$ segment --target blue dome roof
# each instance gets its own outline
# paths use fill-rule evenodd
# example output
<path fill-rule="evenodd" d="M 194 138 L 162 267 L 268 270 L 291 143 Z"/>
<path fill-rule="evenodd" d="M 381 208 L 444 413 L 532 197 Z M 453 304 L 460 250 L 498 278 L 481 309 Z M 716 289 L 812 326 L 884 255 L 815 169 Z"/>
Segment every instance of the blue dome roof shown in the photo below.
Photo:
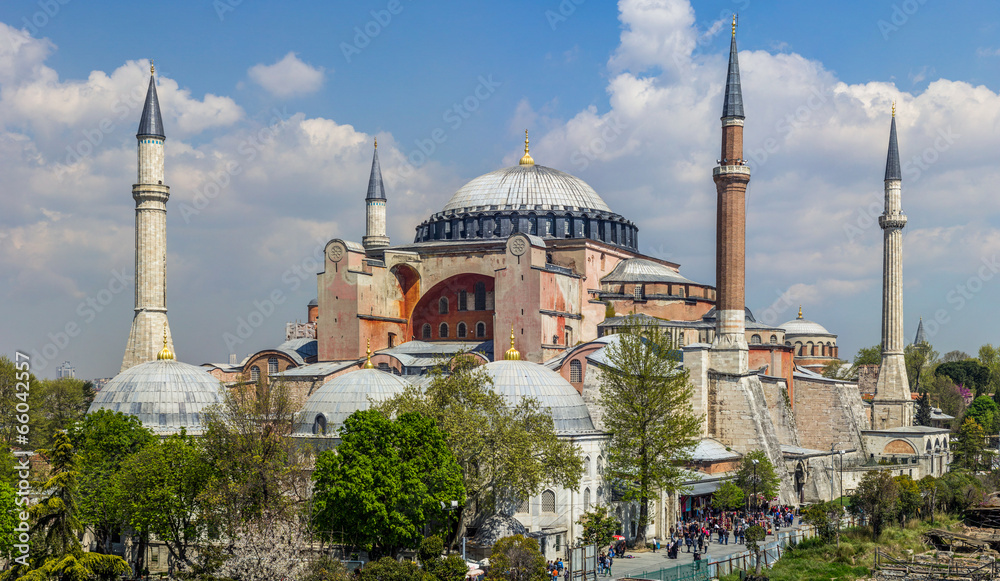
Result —
<path fill-rule="evenodd" d="M 404 379 L 389 373 L 375 369 L 362 369 L 333 378 L 325 383 L 309 397 L 299 414 L 295 433 L 338 436 L 340 428 L 348 416 L 356 411 L 369 409 L 371 401 L 378 403 L 386 401 L 403 392 L 408 384 Z"/>
<path fill-rule="evenodd" d="M 88 414 L 103 409 L 120 412 L 137 417 L 145 427 L 160 435 L 176 433 L 183 427 L 191 434 L 202 433 L 201 415 L 204 409 L 211 405 L 222 402 L 222 388 L 220 382 L 203 368 L 169 359 L 152 361 L 133 366 L 112 379 L 98 392 L 89 408 Z"/>
<path fill-rule="evenodd" d="M 490 362 L 481 368 L 493 379 L 495 391 L 506 398 L 510 405 L 517 405 L 526 397 L 532 397 L 538 400 L 541 408 L 548 408 L 554 422 L 555 432 L 564 434 L 596 431 L 587 407 L 582 397 L 570 383 L 557 373 L 541 365 L 526 361 L 505 360 Z"/>

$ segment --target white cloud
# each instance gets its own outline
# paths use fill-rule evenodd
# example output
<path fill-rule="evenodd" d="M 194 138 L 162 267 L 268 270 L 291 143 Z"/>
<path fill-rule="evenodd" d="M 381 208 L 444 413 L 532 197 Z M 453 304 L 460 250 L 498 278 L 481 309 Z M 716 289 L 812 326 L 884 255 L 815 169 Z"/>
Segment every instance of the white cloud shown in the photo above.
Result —
<path fill-rule="evenodd" d="M 322 85 L 324 78 L 324 67 L 313 67 L 300 60 L 294 52 L 289 52 L 285 57 L 271 65 L 258 64 L 248 69 L 248 74 L 251 79 L 274 96 L 284 98 L 312 93 L 317 91 Z"/>

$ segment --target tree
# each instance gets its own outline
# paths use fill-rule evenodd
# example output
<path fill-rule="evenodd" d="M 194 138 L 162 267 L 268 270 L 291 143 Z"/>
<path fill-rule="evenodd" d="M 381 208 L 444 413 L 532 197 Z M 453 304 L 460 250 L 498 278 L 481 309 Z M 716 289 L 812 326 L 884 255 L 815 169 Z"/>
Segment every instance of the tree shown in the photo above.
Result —
<path fill-rule="evenodd" d="M 744 455 L 737 471 L 736 484 L 743 492 L 746 498 L 751 500 L 753 507 L 758 507 L 776 497 L 780 491 L 781 479 L 777 474 L 773 465 L 765 452 L 761 450 L 755 450 Z M 758 498 L 753 497 L 755 491 Z"/>
<path fill-rule="evenodd" d="M 971 418 L 967 418 L 963 423 L 959 431 L 957 442 L 953 447 L 957 463 L 968 470 L 975 471 L 979 470 L 982 464 L 982 458 L 985 447 L 985 433 L 981 425 Z"/>
<path fill-rule="evenodd" d="M 230 543 L 218 572 L 219 577 L 249 581 L 270 581 L 278 579 L 295 579 L 306 573 L 307 569 L 304 557 L 308 550 L 311 539 L 297 519 L 290 519 L 279 513 L 267 513 L 256 516 L 253 520 L 240 525 Z"/>
<path fill-rule="evenodd" d="M 942 363 L 960 362 L 972 359 L 968 353 L 958 350 L 954 350 L 946 353 L 942 358 Z"/>
<path fill-rule="evenodd" d="M 953 466 L 952 469 L 941 476 L 938 480 L 940 484 L 938 491 L 939 496 L 947 511 L 956 514 L 961 513 L 971 506 L 977 503 L 982 497 L 982 482 L 970 471 Z"/>
<path fill-rule="evenodd" d="M 917 482 L 907 475 L 900 475 L 893 478 L 898 488 L 898 498 L 897 502 L 896 513 L 899 517 L 901 526 L 905 524 L 908 519 L 916 517 L 923 502 L 921 492 Z"/>
<path fill-rule="evenodd" d="M 195 564 L 189 556 L 188 548 L 207 531 L 206 524 L 213 506 L 202 502 L 202 496 L 212 476 L 213 470 L 198 442 L 183 431 L 161 440 L 155 440 L 123 463 L 120 480 L 121 487 L 129 492 L 126 496 L 130 524 L 143 535 L 153 534 L 165 544 L 174 561 L 188 567 Z"/>
<path fill-rule="evenodd" d="M 418 558 L 422 567 L 426 572 L 439 581 L 463 581 L 469 570 L 465 562 L 460 556 L 453 554 L 443 557 L 444 543 L 441 537 L 434 535 L 424 539 L 421 543 L 418 553 Z"/>
<path fill-rule="evenodd" d="M 606 546 L 611 543 L 616 531 L 620 528 L 621 524 L 615 516 L 610 512 L 606 506 L 595 506 L 593 509 L 581 515 L 577 522 L 583 527 L 582 535 L 579 539 L 580 543 L 586 545 L 596 544 L 600 546 Z"/>
<path fill-rule="evenodd" d="M 851 510 L 866 520 L 872 531 L 873 540 L 878 541 L 887 523 L 890 522 L 897 509 L 897 501 L 899 494 L 899 487 L 889 471 L 883 470 L 873 470 L 865 473 L 851 498 Z"/>
<path fill-rule="evenodd" d="M 823 539 L 827 541 L 832 540 L 839 535 L 840 521 L 843 510 L 840 504 L 835 502 L 830 502 L 826 503 L 818 503 L 810 505 L 804 508 L 802 512 L 802 520 L 815 527 L 818 535 Z"/>
<path fill-rule="evenodd" d="M 822 375 L 827 378 L 849 380 L 856 370 L 844 360 L 834 359 L 828 362 L 823 366 Z"/>
<path fill-rule="evenodd" d="M 72 378 L 62 378 L 37 382 L 33 388 L 37 398 L 32 408 L 31 419 L 31 439 L 34 445 L 40 447 L 49 447 L 53 442 L 53 435 L 60 430 L 68 430 L 74 422 L 83 418 L 94 396 L 91 383 Z"/>
<path fill-rule="evenodd" d="M 992 434 L 996 434 L 1000 426 L 1000 407 L 989 396 L 983 395 L 976 397 L 966 410 L 964 418 L 973 420 L 981 426 L 986 433 Z"/>
<path fill-rule="evenodd" d="M 929 377 L 930 384 L 927 390 L 930 400 L 946 414 L 959 418 L 965 413 L 966 405 L 963 395 L 958 390 L 954 382 L 948 377 L 934 375 L 932 381 Z"/>
<path fill-rule="evenodd" d="M 935 368 L 935 375 L 949 377 L 954 383 L 965 386 L 977 395 L 985 393 L 990 380 L 990 370 L 975 360 L 968 359 L 946 361 Z"/>
<path fill-rule="evenodd" d="M 119 485 L 119 473 L 124 462 L 130 457 L 154 441 L 155 437 L 136 417 L 106 410 L 100 410 L 86 416 L 71 426 L 68 435 L 77 455 L 80 487 L 79 505 L 81 522 L 91 528 L 97 541 L 97 552 L 111 554 L 111 536 L 129 524 L 124 491 Z"/>
<path fill-rule="evenodd" d="M 691 404 L 693 393 L 688 371 L 681 366 L 678 352 L 674 350 L 670 338 L 656 326 L 644 325 L 629 318 L 615 336 L 618 340 L 608 344 L 605 350 L 606 365 L 601 366 L 601 402 L 603 406 L 605 430 L 610 433 L 605 474 L 607 480 L 625 489 L 625 500 L 638 501 L 637 543 L 644 547 L 651 501 L 661 491 L 674 492 L 682 482 L 681 465 L 688 459 L 701 431 L 701 417 L 695 415 Z"/>
<path fill-rule="evenodd" d="M 446 436 L 447 445 L 461 469 L 462 479 L 469 503 L 460 507 L 458 521 L 449 544 L 453 545 L 473 515 L 467 508 L 473 503 L 481 512 L 512 506 L 514 501 L 536 495 L 546 486 L 553 484 L 571 488 L 577 488 L 583 468 L 579 450 L 571 443 L 557 437 L 551 415 L 533 398 L 523 398 L 517 406 L 512 406 L 492 388 L 492 379 L 481 370 L 468 366 L 457 366 L 451 370 L 443 364 L 432 371 L 430 384 L 423 390 L 416 386 L 409 387 L 401 394 L 379 407 L 386 415 L 415 412 L 435 419 L 439 428 Z"/>
<path fill-rule="evenodd" d="M 932 408 L 930 404 L 928 395 L 926 391 L 922 391 L 917 401 L 917 408 L 915 418 L 916 425 L 923 426 L 930 426 L 932 421 Z"/>
<path fill-rule="evenodd" d="M 548 581 L 548 577 L 545 560 L 540 551 L 537 540 L 518 535 L 500 539 L 493 547 L 490 557 L 490 569 L 487 579 L 509 581 Z"/>
<path fill-rule="evenodd" d="M 754 524 L 747 529 L 745 533 L 745 542 L 748 549 L 755 560 L 755 574 L 759 579 L 762 565 L 761 552 L 759 543 L 765 540 L 766 536 L 766 532 L 764 528 L 758 524 Z"/>
<path fill-rule="evenodd" d="M 377 410 L 358 410 L 348 417 L 341 429 L 341 442 L 336 451 L 326 451 L 319 455 L 314 473 L 314 504 L 313 521 L 321 538 L 330 539 L 338 535 L 352 546 L 362 546 L 376 557 L 396 555 L 400 549 L 418 547 L 426 526 L 439 531 L 448 521 L 442 506 L 454 500 L 464 505 L 465 497 L 460 470 L 433 419 L 414 413 L 404 413 L 394 422 Z"/>
<path fill-rule="evenodd" d="M 324 555 L 307 565 L 305 573 L 300 577 L 300 581 L 352 581 L 353 577 L 347 570 L 342 562 L 328 555 Z"/>
<path fill-rule="evenodd" d="M 37 393 L 38 380 L 27 370 L 28 362 L 20 360 L 16 363 L 4 355 L 0 355 L 0 437 L 7 444 L 13 443 L 18 434 L 17 427 L 22 423 L 18 421 L 18 417 L 22 412 L 17 411 L 16 406 L 20 403 L 27 403 L 32 410 L 36 407 L 38 399 Z M 30 448 L 24 444 L 17 444 L 22 448 Z"/>
<path fill-rule="evenodd" d="M 921 386 L 921 380 L 925 373 L 927 367 L 935 362 L 937 358 L 937 353 L 930 344 L 924 343 L 907 345 L 904 349 L 904 360 L 911 391 L 919 391 Z"/>
<path fill-rule="evenodd" d="M 880 365 L 882 360 L 881 349 L 881 345 L 877 344 L 869 347 L 860 348 L 853 361 L 854 368 L 857 368 L 863 365 Z"/>
<path fill-rule="evenodd" d="M 989 370 L 989 374 L 987 383 L 984 392 L 992 394 L 995 401 L 1000 400 L 1000 348 L 995 347 L 991 344 L 985 344 L 979 348 L 977 359 L 979 363 Z"/>
<path fill-rule="evenodd" d="M 369 561 L 361 571 L 360 581 L 428 581 L 433 578 L 423 571 L 413 561 L 399 561 L 391 557 L 386 556 L 376 561 Z"/>
<path fill-rule="evenodd" d="M 18 542 L 18 534 L 15 529 L 20 523 L 18 517 L 19 509 L 16 503 L 18 497 L 13 486 L 5 480 L 0 480 L 0 554 L 9 559 L 14 558 L 14 544 Z"/>
<path fill-rule="evenodd" d="M 727 480 L 722 483 L 717 491 L 713 493 L 711 502 L 713 508 L 724 510 L 736 510 L 743 506 L 746 496 L 743 490 L 734 482 Z"/>

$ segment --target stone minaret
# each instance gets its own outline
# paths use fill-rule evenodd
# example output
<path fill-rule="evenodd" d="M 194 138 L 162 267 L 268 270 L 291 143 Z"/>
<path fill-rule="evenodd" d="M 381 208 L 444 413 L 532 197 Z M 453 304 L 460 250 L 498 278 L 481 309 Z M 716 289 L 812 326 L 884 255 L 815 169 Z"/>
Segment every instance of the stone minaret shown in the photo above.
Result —
<path fill-rule="evenodd" d="M 367 218 L 366 234 L 363 238 L 363 245 L 366 251 L 378 250 L 389 246 L 390 240 L 386 233 L 386 199 L 377 150 L 377 140 L 376 140 L 368 189 L 366 198 Z"/>
<path fill-rule="evenodd" d="M 151 65 L 151 77 L 137 134 L 138 146 L 138 178 L 131 191 L 136 204 L 135 249 L 135 313 L 121 368 L 121 372 L 135 365 L 156 359 L 159 351 L 165 347 L 174 351 L 167 318 L 166 297 L 166 203 L 169 197 L 169 189 L 164 183 L 164 146 L 165 138 L 155 84 L 155 70 Z"/>
<path fill-rule="evenodd" d="M 713 367 L 716 371 L 734 374 L 746 373 L 748 369 L 748 347 L 745 336 L 745 195 L 751 173 L 743 158 L 743 136 L 744 116 L 736 42 L 736 20 L 734 16 L 725 99 L 721 120 L 722 126 L 722 149 L 718 167 L 713 169 L 713 177 L 717 187 L 717 312 L 716 333 L 713 345 Z"/>
<path fill-rule="evenodd" d="M 913 410 L 904 358 L 902 277 L 902 232 L 907 220 L 901 209 L 901 174 L 893 104 L 893 109 L 884 182 L 885 203 L 884 212 L 879 218 L 879 224 L 884 232 L 882 316 L 882 358 L 873 405 L 873 429 L 893 428 L 912 425 Z"/>

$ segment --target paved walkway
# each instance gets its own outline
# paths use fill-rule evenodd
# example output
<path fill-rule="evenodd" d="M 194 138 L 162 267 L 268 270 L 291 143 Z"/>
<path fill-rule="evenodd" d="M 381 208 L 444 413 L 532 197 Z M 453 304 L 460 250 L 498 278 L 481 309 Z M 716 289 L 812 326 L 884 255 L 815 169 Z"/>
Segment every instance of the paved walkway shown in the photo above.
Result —
<path fill-rule="evenodd" d="M 668 559 L 666 550 L 662 549 L 655 552 L 643 552 L 633 553 L 627 550 L 625 558 L 615 558 L 612 568 L 612 574 L 611 579 L 634 576 L 640 576 L 644 572 L 651 572 L 693 562 L 693 553 L 687 553 L 682 545 L 677 559 Z M 702 555 L 703 563 L 714 562 L 725 559 L 732 555 L 741 553 L 747 550 L 746 545 L 734 543 L 731 539 L 729 545 L 712 542 L 707 548 L 706 554 Z M 784 536 L 788 531 L 797 530 L 809 527 L 798 523 L 792 527 L 783 527 L 778 531 Z M 762 548 L 778 539 L 775 535 L 768 535 L 761 544 Z M 630 554 L 634 558 L 627 558 Z"/>

